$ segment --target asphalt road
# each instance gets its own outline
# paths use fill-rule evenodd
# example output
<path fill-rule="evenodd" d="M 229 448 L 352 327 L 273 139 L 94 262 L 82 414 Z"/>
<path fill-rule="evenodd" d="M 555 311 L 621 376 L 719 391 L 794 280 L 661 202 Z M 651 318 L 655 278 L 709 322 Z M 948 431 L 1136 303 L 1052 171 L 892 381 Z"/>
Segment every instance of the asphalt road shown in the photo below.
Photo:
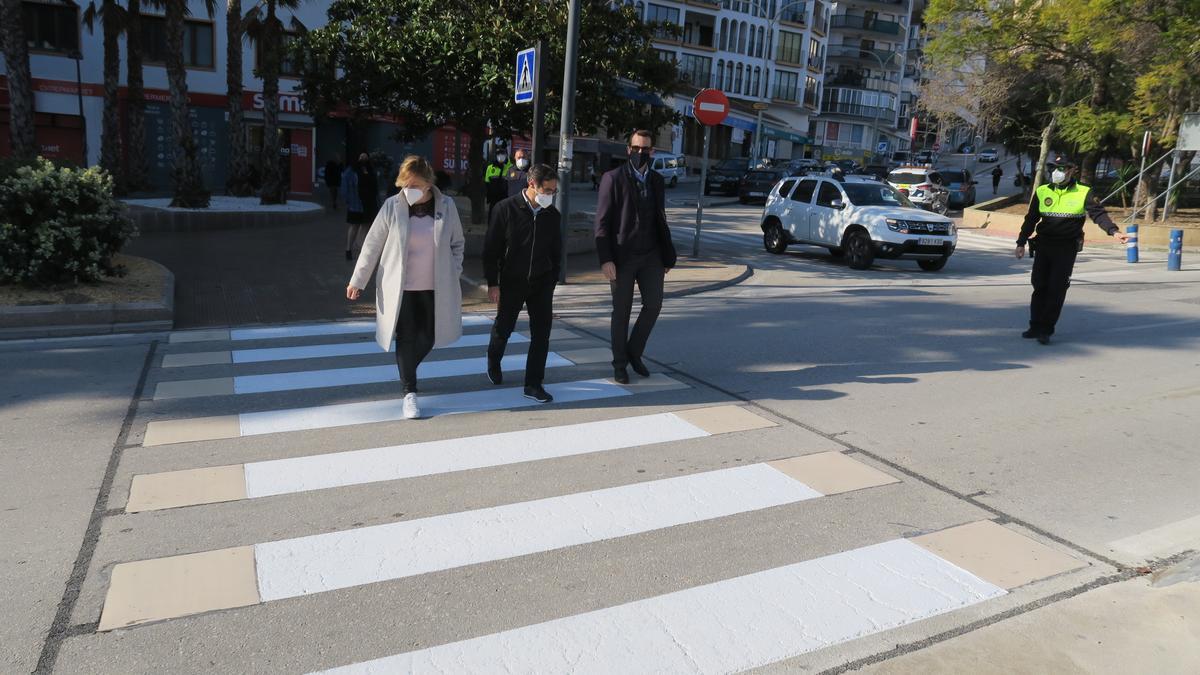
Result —
<path fill-rule="evenodd" d="M 465 342 L 434 352 L 422 377 L 427 420 L 399 421 L 390 357 L 370 347 L 369 327 L 348 325 L 2 344 L 5 446 L 0 452 L 0 535 L 5 617 L 0 624 L 0 672 L 308 672 L 366 662 L 381 672 L 610 672 L 817 671 L 940 660 L 911 668 L 964 672 L 956 653 L 1003 665 L 1023 651 L 1019 640 L 970 640 L 1032 622 L 1032 634 L 1072 625 L 1064 639 L 1118 672 L 1134 652 L 1103 658 L 1113 630 L 1145 647 L 1131 670 L 1193 673 L 1200 664 L 1196 635 L 1200 598 L 1191 557 L 1200 546 L 1199 460 L 1194 443 L 1200 361 L 1200 271 L 1167 272 L 1161 253 L 1127 266 L 1119 249 L 1089 249 L 1081 255 L 1059 331 L 1048 347 L 1024 339 L 1029 263 L 1012 258 L 1011 243 L 967 233 L 944 271 L 929 274 L 902 260 L 854 272 L 822 250 L 797 247 L 778 257 L 763 251 L 756 207 L 708 208 L 701 254 L 751 264 L 756 273 L 741 285 L 667 302 L 646 356 L 657 378 L 624 388 L 607 381 L 605 307 L 575 309 L 560 316 L 547 381 L 558 402 L 534 407 L 517 393 L 524 343 L 512 342 L 505 387 L 489 386 L 480 371 L 488 317 L 471 317 Z M 690 244 L 688 207 L 671 208 L 680 247 Z M 1167 592 L 1138 578 L 1142 566 L 1176 580 Z M 1068 672 L 1049 652 L 1030 667 Z M 1070 623 L 1071 612 L 1086 612 L 1093 624 Z M 1122 621 L 1122 611 L 1137 606 L 1135 626 Z"/>

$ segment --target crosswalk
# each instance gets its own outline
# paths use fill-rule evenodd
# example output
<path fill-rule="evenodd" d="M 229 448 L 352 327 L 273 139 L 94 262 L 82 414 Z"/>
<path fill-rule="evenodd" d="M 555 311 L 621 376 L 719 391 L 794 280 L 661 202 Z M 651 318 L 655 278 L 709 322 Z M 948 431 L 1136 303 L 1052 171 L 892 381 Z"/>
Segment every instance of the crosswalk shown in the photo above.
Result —
<path fill-rule="evenodd" d="M 490 386 L 483 374 L 488 316 L 467 316 L 461 343 L 435 352 L 422 370 L 424 420 L 403 420 L 391 357 L 369 341 L 373 322 L 341 322 L 174 333 L 151 374 L 140 437 L 142 457 L 154 457 L 159 470 L 135 472 L 115 505 L 128 518 L 168 517 L 180 523 L 204 518 L 205 510 L 222 504 L 252 519 L 259 505 L 291 498 L 296 520 L 284 536 L 247 540 L 235 534 L 224 544 L 114 559 L 106 565 L 95 636 L 134 635 L 148 624 L 180 626 L 249 611 L 291 611 L 321 597 L 337 604 L 346 593 L 536 557 L 573 558 L 621 542 L 661 558 L 692 532 L 789 513 L 806 514 L 796 528 L 828 528 L 817 515 L 832 510 L 852 522 L 856 504 L 922 488 L 861 456 L 805 441 L 804 431 L 676 373 L 656 373 L 622 385 L 610 380 L 606 345 L 570 328 L 555 332 L 547 375 L 555 403 L 543 407 L 523 397 L 519 386 Z M 302 667 L 313 672 L 597 673 L 734 672 L 787 660 L 1000 599 L 1028 585 L 1090 564 L 1011 527 L 975 517 L 829 553 L 777 555 L 770 565 L 728 566 L 718 576 L 580 611 L 547 609 L 544 620 L 514 623 L 416 646 L 402 636 L 368 650 L 333 650 Z M 387 484 L 399 495 L 417 482 L 465 486 L 500 475 L 525 486 L 518 497 L 418 515 L 305 530 L 304 501 Z M 618 457 L 660 461 L 694 454 L 700 454 L 673 472 L 627 473 L 601 470 Z M 584 483 L 534 489 L 566 462 L 597 474 Z M 503 367 L 516 378 L 525 359 L 515 338 Z M 469 420 L 510 420 L 494 430 Z M 715 541 L 711 556 L 725 556 Z M 379 438 L 371 445 L 349 439 Z"/>

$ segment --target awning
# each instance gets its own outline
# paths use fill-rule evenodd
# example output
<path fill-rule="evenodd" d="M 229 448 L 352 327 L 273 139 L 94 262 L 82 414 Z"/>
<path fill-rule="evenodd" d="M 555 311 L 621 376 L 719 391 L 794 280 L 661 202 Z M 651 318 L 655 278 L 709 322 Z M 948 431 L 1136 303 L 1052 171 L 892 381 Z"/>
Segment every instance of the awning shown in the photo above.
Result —
<path fill-rule="evenodd" d="M 764 131 L 764 136 L 781 140 L 789 141 L 803 145 L 807 145 L 812 144 L 812 140 L 807 137 L 788 130 L 783 130 L 773 127 L 767 126 Z"/>
<path fill-rule="evenodd" d="M 626 82 L 618 82 L 617 87 L 619 95 L 629 99 L 659 107 L 668 107 L 666 103 L 656 94 L 639 90 L 637 86 Z"/>

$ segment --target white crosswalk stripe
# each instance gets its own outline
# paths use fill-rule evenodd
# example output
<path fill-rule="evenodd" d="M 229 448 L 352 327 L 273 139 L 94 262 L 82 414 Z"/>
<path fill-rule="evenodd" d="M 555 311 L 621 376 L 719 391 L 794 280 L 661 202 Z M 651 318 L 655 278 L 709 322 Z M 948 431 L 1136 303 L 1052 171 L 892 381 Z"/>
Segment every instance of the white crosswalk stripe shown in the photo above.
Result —
<path fill-rule="evenodd" d="M 224 465 L 165 448 L 152 467 L 129 478 L 125 518 L 173 517 L 179 522 L 206 522 L 205 509 L 234 508 L 247 519 L 274 500 L 287 500 L 295 530 L 232 541 L 102 561 L 105 576 L 97 626 L 100 633 L 162 621 L 188 626 L 219 611 L 292 611 L 322 597 L 336 604 L 355 589 L 377 588 L 432 574 L 461 574 L 531 557 L 585 557 L 614 542 L 669 559 L 680 538 L 727 521 L 781 513 L 805 527 L 829 527 L 807 517 L 832 510 L 852 522 L 854 499 L 886 490 L 917 489 L 853 454 L 787 442 L 785 454 L 741 459 L 765 438 L 789 438 L 800 432 L 685 378 L 660 373 L 623 385 L 595 376 L 608 370 L 609 351 L 574 332 L 555 332 L 546 387 L 556 401 L 508 430 L 454 426 L 444 415 L 515 412 L 538 406 L 517 386 L 492 387 L 481 377 L 487 362 L 482 354 L 459 354 L 422 363 L 421 378 L 439 379 L 440 393 L 420 397 L 425 426 L 410 427 L 395 396 L 346 402 L 341 393 L 361 384 L 394 382 L 397 369 L 372 341 L 326 342 L 369 329 L 365 321 L 178 333 L 155 375 L 187 366 L 191 380 L 158 379 L 142 438 L 143 459 L 171 444 L 217 442 Z M 336 673 L 449 672 L 607 673 L 731 672 L 770 664 L 993 600 L 1034 581 L 1077 569 L 1085 563 L 998 523 L 979 521 L 817 556 L 794 555 L 767 565 L 741 569 L 584 611 L 549 608 L 537 621 L 508 623 L 414 647 L 402 634 L 354 658 L 327 656 L 300 669 Z M 391 490 L 400 495 L 417 483 L 481 487 L 486 475 L 536 486 L 552 463 L 602 468 L 617 458 L 688 457 L 678 468 L 641 480 L 631 471 L 601 471 L 586 487 L 532 489 L 525 496 L 433 510 L 405 519 L 403 513 L 330 527 L 308 522 L 304 506 L 325 496 L 324 504 L 359 504 L 328 499 L 352 490 Z M 486 345 L 485 316 L 465 320 L 462 348 Z M 339 444 L 368 424 L 401 443 Z M 192 344 L 252 341 L 262 344 L 219 352 L 191 352 Z M 712 233 L 712 241 L 758 245 L 753 233 Z M 524 367 L 524 354 L 510 354 L 502 365 L 510 372 Z M 343 367 L 307 359 L 357 359 Z M 253 409 L 247 401 L 274 401 L 279 407 Z M 720 453 L 716 460 L 701 453 L 693 460 L 693 446 Z M 653 401 L 658 411 L 636 411 L 642 401 Z M 211 417 L 214 405 L 238 412 Z M 300 431 L 322 431 L 319 445 Z M 378 364 L 362 365 L 367 354 L 382 358 Z M 606 413 L 589 401 L 619 408 Z"/>

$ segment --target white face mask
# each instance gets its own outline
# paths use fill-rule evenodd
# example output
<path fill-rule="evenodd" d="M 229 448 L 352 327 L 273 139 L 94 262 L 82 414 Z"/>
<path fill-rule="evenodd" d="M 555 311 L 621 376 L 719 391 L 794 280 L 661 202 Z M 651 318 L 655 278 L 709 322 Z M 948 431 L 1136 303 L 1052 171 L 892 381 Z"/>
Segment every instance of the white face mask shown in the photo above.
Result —
<path fill-rule="evenodd" d="M 1051 181 L 1056 184 L 1061 184 L 1066 182 L 1066 172 L 1060 169 L 1054 169 L 1051 174 Z"/>
<path fill-rule="evenodd" d="M 546 208 L 552 205 L 554 201 L 554 196 L 540 193 L 535 195 L 535 202 L 542 208 Z"/>
<path fill-rule="evenodd" d="M 415 204 L 421 200 L 425 195 L 425 190 L 417 188 L 403 188 L 403 194 L 406 201 L 410 206 Z"/>
<path fill-rule="evenodd" d="M 528 159 L 523 158 L 516 160 L 516 166 L 521 170 L 525 170 L 529 168 L 530 163 Z"/>
<path fill-rule="evenodd" d="M 502 163 L 506 161 L 507 159 L 507 154 L 503 153 L 499 153 L 496 155 L 497 161 Z"/>

